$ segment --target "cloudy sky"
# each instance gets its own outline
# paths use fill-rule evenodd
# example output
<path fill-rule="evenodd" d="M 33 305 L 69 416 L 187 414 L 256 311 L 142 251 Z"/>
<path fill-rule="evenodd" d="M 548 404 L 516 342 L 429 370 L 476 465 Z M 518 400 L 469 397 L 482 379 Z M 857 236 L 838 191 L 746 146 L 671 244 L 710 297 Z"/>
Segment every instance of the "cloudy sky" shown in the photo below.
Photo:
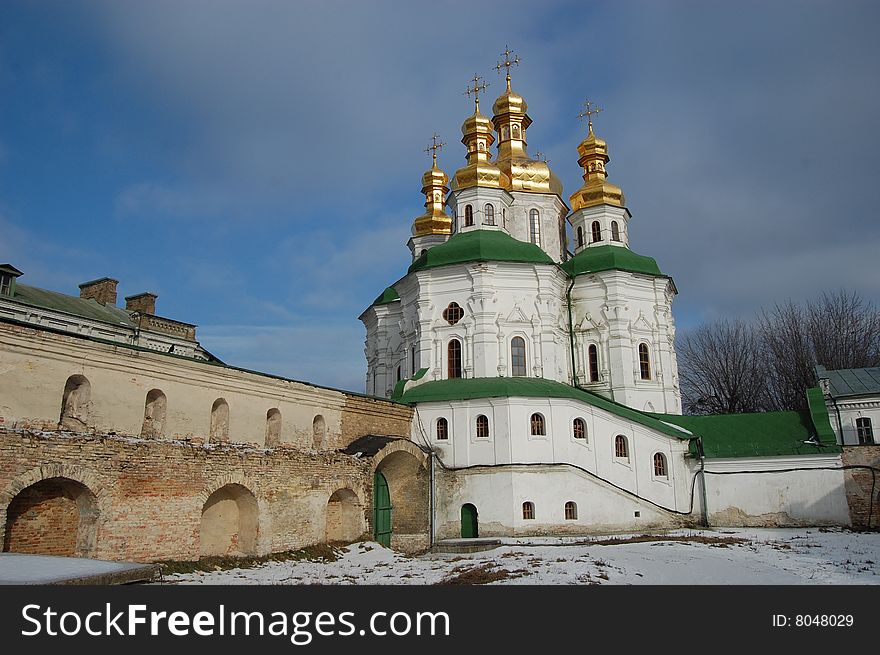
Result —
<path fill-rule="evenodd" d="M 363 390 L 363 330 L 356 317 L 410 263 L 406 244 L 412 219 L 422 211 L 419 178 L 430 161 L 423 151 L 435 130 L 447 141 L 439 162 L 450 174 L 465 161 L 459 126 L 473 108 L 462 92 L 475 72 L 488 78 L 490 100 L 504 89 L 493 67 L 507 44 L 523 59 L 512 85 L 530 104 L 529 149 L 543 151 L 570 194 L 580 183 L 576 148 L 586 128 L 575 118 L 585 97 L 603 106 L 595 131 L 610 143 L 609 177 L 624 189 L 633 218 L 630 229 L 632 249 L 654 257 L 680 288 L 674 312 L 680 329 L 725 316 L 747 316 L 760 306 L 845 288 L 880 303 L 880 83 L 879 5 L 875 2 L 634 2 L 387 2 L 152 1 L 148 2 L 4 2 L 0 12 L 0 259 L 25 271 L 21 282 L 76 294 L 78 283 L 106 275 L 120 280 L 120 297 L 148 290 L 159 293 L 158 314 L 198 324 L 203 345 L 229 363 L 341 388 Z"/>

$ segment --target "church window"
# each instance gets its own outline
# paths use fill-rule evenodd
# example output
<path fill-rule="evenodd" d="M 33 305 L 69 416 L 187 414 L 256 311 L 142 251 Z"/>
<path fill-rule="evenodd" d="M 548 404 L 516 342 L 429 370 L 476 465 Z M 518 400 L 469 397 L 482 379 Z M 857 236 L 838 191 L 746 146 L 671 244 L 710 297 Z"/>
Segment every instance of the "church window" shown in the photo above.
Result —
<path fill-rule="evenodd" d="M 512 127 L 512 137 L 518 139 L 520 135 L 520 129 L 518 124 L 514 124 Z"/>
<path fill-rule="evenodd" d="M 509 127 L 505 125 L 506 126 L 502 126 L 501 137 L 502 140 L 508 140 L 509 138 Z"/>
<path fill-rule="evenodd" d="M 645 342 L 638 345 L 640 378 L 643 380 L 651 380 L 651 369 L 648 345 Z"/>
<path fill-rule="evenodd" d="M 584 243 L 583 242 L 583 231 L 582 227 L 578 226 L 577 229 L 577 247 L 579 248 L 583 247 Z"/>
<path fill-rule="evenodd" d="M 396 376 L 396 381 L 399 382 L 401 381 L 401 375 L 402 371 L 401 370 L 401 366 L 399 366 L 397 367 Z"/>
<path fill-rule="evenodd" d="M 411 349 L 411 372 L 413 376 L 417 373 L 416 362 L 416 349 L 414 345 Z"/>
<path fill-rule="evenodd" d="M 530 421 L 531 435 L 536 436 L 546 436 L 545 419 L 540 413 L 533 413 Z"/>
<path fill-rule="evenodd" d="M 441 417 L 437 420 L 436 431 L 436 440 L 448 440 L 448 423 L 447 419 Z"/>
<path fill-rule="evenodd" d="M 514 376 L 527 376 L 526 359 L 526 351 L 525 342 L 522 337 L 516 336 L 511 341 L 511 374 Z"/>
<path fill-rule="evenodd" d="M 448 378 L 462 378 L 462 351 L 461 342 L 457 339 L 451 339 L 448 345 Z"/>
<path fill-rule="evenodd" d="M 592 242 L 597 242 L 602 241 L 601 231 L 601 227 L 599 221 L 593 221 L 591 225 L 591 236 Z"/>
<path fill-rule="evenodd" d="M 443 317 L 450 325 L 454 325 L 460 321 L 463 316 L 463 310 L 456 302 L 451 302 L 443 313 Z"/>
<path fill-rule="evenodd" d="M 535 507 L 533 502 L 527 501 L 522 504 L 522 514 L 524 520 L 535 520 Z"/>
<path fill-rule="evenodd" d="M 494 206 L 491 204 L 487 204 L 484 209 L 485 215 L 485 223 L 488 225 L 495 225 L 495 217 Z"/>
<path fill-rule="evenodd" d="M 11 296 L 12 280 L 13 279 L 11 275 L 0 273 L 0 295 L 7 296 Z"/>
<path fill-rule="evenodd" d="M 872 423 L 871 419 L 867 417 L 861 417 L 856 419 L 856 426 L 859 445 L 869 445 L 874 444 Z"/>
<path fill-rule="evenodd" d="M 573 435 L 575 439 L 586 439 L 587 434 L 585 421 L 581 418 L 575 418 L 573 422 Z"/>
<path fill-rule="evenodd" d="M 599 382 L 598 352 L 598 347 L 594 344 L 590 344 L 588 348 L 589 382 Z"/>
<path fill-rule="evenodd" d="M 617 221 L 611 221 L 611 237 L 613 241 L 620 242 L 620 235 L 619 226 Z"/>
<path fill-rule="evenodd" d="M 474 223 L 473 218 L 473 209 L 471 205 L 465 205 L 465 227 L 473 226 Z"/>
<path fill-rule="evenodd" d="M 476 438 L 489 438 L 489 425 L 488 418 L 484 415 L 479 415 L 476 419 Z"/>
<path fill-rule="evenodd" d="M 653 468 L 655 477 L 662 477 L 664 478 L 668 476 L 666 458 L 664 454 L 658 452 L 653 455 Z"/>
<path fill-rule="evenodd" d="M 576 503 L 572 501 L 567 501 L 564 506 L 564 514 L 566 520 L 577 520 L 577 507 Z"/>
<path fill-rule="evenodd" d="M 530 212 L 530 238 L 531 242 L 537 245 L 541 246 L 540 219 L 539 213 L 537 209 L 532 209 Z"/>
<path fill-rule="evenodd" d="M 422 256 L 426 255 L 427 251 L 428 250 L 424 249 L 420 251 L 420 256 Z"/>
<path fill-rule="evenodd" d="M 621 459 L 628 459 L 628 446 L 626 437 L 622 435 L 617 435 L 615 438 L 615 457 Z"/>

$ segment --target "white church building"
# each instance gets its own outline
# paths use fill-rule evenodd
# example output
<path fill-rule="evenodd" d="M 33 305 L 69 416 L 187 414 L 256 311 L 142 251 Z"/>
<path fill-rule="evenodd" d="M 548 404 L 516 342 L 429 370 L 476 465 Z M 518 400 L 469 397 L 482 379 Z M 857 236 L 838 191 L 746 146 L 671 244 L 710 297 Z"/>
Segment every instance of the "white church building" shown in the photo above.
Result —
<path fill-rule="evenodd" d="M 406 274 L 387 288 L 359 317 L 366 327 L 367 392 L 414 406 L 413 440 L 431 453 L 431 529 L 433 538 L 587 533 L 696 525 L 851 525 L 841 450 L 833 433 L 821 391 L 811 390 L 810 411 L 728 416 L 682 416 L 672 305 L 677 286 L 653 259 L 631 249 L 631 216 L 621 189 L 607 179 L 608 147 L 593 131 L 593 106 L 586 104 L 587 135 L 577 148 L 584 184 L 565 199 L 560 181 L 545 162 L 528 155 L 527 132 L 532 122 L 525 99 L 511 89 L 510 58 L 505 58 L 507 89 L 494 101 L 491 117 L 481 114 L 479 77 L 474 79 L 475 110 L 461 125 L 467 163 L 450 178 L 438 167 L 436 139 L 431 168 L 421 177 L 426 211 L 415 219 L 408 245 L 413 258 Z"/>

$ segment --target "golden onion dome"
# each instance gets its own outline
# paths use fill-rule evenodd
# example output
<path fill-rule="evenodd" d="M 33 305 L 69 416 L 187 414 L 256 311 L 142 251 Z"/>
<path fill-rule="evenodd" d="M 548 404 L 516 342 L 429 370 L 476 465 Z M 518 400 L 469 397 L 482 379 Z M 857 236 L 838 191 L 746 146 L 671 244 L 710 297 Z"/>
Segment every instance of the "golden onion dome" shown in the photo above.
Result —
<path fill-rule="evenodd" d="M 452 218 L 445 212 L 445 198 L 449 190 L 447 186 L 448 180 L 446 173 L 437 167 L 436 150 L 443 145 L 438 146 L 435 138 L 434 151 L 432 158 L 432 167 L 425 172 L 422 177 L 422 192 L 425 196 L 425 212 L 414 220 L 412 230 L 412 236 L 422 236 L 435 234 L 450 235 L 452 230 Z"/>
<path fill-rule="evenodd" d="M 607 153 L 607 144 L 593 133 L 591 121 L 588 135 L 578 147 L 579 158 L 577 163 L 585 169 L 583 175 L 584 185 L 569 197 L 573 212 L 580 209 L 604 204 L 625 207 L 625 198 L 621 189 L 607 180 L 606 165 L 610 160 Z"/>
<path fill-rule="evenodd" d="M 524 98 L 520 95 L 512 91 L 508 82 L 508 86 L 506 91 L 496 99 L 493 105 L 493 114 L 497 116 L 509 113 L 525 114 L 527 111 L 527 104 Z"/>
<path fill-rule="evenodd" d="M 501 170 L 491 161 L 491 146 L 495 140 L 490 119 L 479 112 L 479 101 L 477 97 L 474 114 L 465 119 L 462 125 L 462 142 L 467 148 L 467 164 L 456 172 L 451 185 L 453 190 L 458 190 L 477 186 L 495 188 L 503 188 L 507 180 Z"/>

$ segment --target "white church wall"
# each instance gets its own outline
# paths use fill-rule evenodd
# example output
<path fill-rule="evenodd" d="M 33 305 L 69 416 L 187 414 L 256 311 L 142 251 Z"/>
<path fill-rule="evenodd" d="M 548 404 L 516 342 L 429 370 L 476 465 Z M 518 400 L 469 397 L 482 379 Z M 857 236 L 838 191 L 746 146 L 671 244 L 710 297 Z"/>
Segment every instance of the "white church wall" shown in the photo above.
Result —
<path fill-rule="evenodd" d="M 880 443 L 880 397 L 863 397 L 859 398 L 837 400 L 837 409 L 831 401 L 827 403 L 831 423 L 840 444 L 845 445 L 860 445 L 857 426 L 857 420 L 863 418 L 869 418 L 874 444 Z M 839 410 L 840 421 L 838 425 L 837 410 Z"/>
<path fill-rule="evenodd" d="M 706 501 L 709 526 L 747 526 L 850 525 L 850 515 L 844 485 L 844 473 L 841 469 L 841 457 L 836 456 L 815 456 L 713 459 L 706 461 Z"/>

